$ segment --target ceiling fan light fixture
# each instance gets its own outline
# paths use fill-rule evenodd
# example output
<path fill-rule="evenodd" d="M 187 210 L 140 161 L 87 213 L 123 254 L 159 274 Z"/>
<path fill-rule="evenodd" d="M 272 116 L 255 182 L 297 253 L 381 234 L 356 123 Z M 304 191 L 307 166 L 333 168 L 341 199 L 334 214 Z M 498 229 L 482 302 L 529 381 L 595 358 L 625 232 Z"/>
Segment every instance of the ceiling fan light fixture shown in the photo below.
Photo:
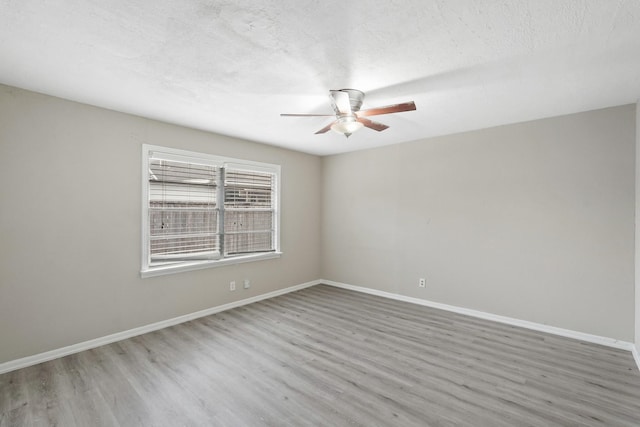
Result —
<path fill-rule="evenodd" d="M 353 133 L 360 129 L 364 126 L 361 122 L 357 121 L 357 118 L 353 115 L 349 115 L 340 117 L 331 127 L 332 130 L 338 133 L 343 134 L 347 137 Z"/>
<path fill-rule="evenodd" d="M 331 130 L 341 134 L 348 138 L 353 133 L 364 127 L 380 132 L 390 127 L 370 119 L 367 117 L 417 110 L 413 101 L 362 110 L 360 109 L 364 96 L 364 92 L 354 89 L 329 90 L 331 105 L 335 113 L 335 120 L 314 133 L 317 134 L 323 134 Z M 331 114 L 280 114 L 281 116 L 298 117 L 323 117 L 334 116 Z"/>

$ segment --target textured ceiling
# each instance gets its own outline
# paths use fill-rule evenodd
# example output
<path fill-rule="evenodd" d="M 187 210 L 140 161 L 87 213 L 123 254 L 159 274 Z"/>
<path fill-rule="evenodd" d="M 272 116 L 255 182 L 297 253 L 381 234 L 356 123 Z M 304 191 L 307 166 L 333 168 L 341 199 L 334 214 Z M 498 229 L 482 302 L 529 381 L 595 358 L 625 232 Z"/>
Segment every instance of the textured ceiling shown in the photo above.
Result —
<path fill-rule="evenodd" d="M 0 0 L 0 82 L 81 102 L 200 129 L 317 154 L 331 154 L 504 124 L 636 102 L 640 95 L 640 0 L 405 0 L 401 1 L 287 0 L 268 1 L 228 0 Z M 374 119 L 391 127 L 380 133 L 365 128 L 348 138 L 332 132 L 314 136 L 330 119 L 280 117 L 279 113 L 331 113 L 328 90 L 353 87 L 367 93 L 362 109 L 414 100 L 418 111 L 379 116 Z"/>

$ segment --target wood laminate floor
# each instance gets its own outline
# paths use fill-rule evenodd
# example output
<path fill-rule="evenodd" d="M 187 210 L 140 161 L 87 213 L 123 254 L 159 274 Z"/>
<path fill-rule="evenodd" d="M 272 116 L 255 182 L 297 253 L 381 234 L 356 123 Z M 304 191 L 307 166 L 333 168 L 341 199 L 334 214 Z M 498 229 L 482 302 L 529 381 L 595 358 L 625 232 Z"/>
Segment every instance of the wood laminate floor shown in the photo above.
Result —
<path fill-rule="evenodd" d="M 623 351 L 397 301 L 320 285 L 9 373 L 0 376 L 0 426 L 308 426 L 640 426 L 640 375 L 630 352 Z"/>

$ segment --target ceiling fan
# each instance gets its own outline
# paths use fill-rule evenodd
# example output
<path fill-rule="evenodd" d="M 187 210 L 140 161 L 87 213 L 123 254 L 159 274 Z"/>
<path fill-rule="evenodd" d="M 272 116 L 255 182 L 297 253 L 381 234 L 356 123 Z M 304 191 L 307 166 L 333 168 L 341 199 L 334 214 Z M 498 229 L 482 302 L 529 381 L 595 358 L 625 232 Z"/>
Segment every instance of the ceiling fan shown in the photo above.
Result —
<path fill-rule="evenodd" d="M 415 102 L 409 102 L 362 110 L 360 110 L 364 97 L 364 92 L 354 89 L 341 89 L 339 90 L 330 90 L 330 95 L 331 105 L 336 114 L 281 114 L 281 116 L 296 117 L 331 117 L 335 115 L 336 119 L 332 122 L 315 133 L 320 134 L 326 133 L 330 129 L 343 134 L 348 138 L 353 133 L 363 127 L 367 127 L 377 131 L 382 131 L 388 128 L 387 125 L 367 119 L 366 117 L 400 112 L 416 110 Z"/>

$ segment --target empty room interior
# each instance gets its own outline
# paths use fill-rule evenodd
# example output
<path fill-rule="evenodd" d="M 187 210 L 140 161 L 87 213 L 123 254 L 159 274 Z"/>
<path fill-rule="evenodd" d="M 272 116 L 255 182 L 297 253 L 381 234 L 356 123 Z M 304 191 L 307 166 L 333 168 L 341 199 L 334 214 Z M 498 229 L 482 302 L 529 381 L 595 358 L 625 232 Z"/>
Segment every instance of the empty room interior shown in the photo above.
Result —
<path fill-rule="evenodd" d="M 135 1 L 0 1 L 0 426 L 640 426 L 640 237 L 636 231 L 640 183 L 637 170 L 640 141 L 640 2 L 635 0 L 399 1 L 394 2 L 173 0 Z"/>

